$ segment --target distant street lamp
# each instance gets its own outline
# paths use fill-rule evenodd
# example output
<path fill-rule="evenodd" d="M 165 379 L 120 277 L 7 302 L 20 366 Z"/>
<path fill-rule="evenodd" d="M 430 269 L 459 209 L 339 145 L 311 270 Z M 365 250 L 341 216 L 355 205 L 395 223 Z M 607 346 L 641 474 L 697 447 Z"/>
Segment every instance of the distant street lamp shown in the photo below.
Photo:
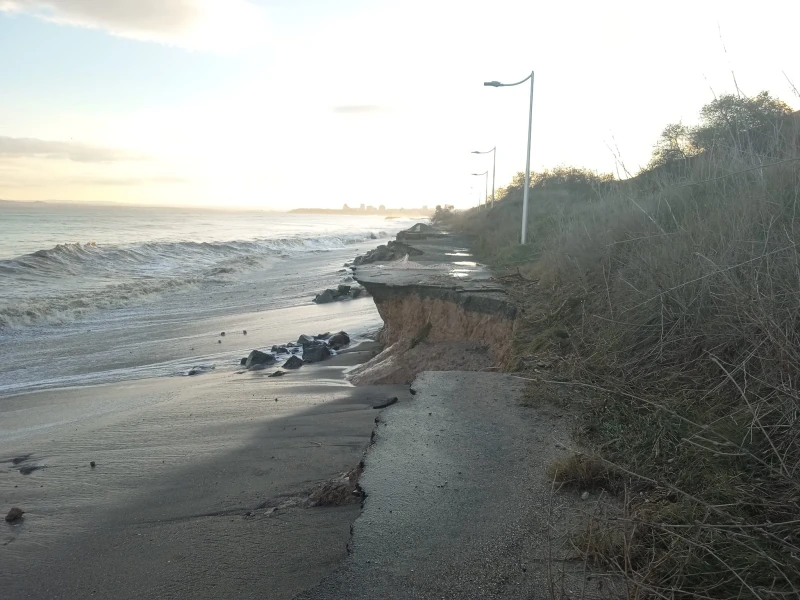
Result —
<path fill-rule="evenodd" d="M 528 206 L 528 202 L 530 179 L 530 163 L 531 141 L 532 111 L 534 82 L 534 72 L 532 71 L 528 77 L 518 82 L 510 84 L 504 84 L 497 81 L 484 82 L 484 86 L 497 87 L 506 87 L 517 86 L 530 80 L 531 84 L 530 95 L 529 116 L 528 139 L 527 153 L 525 173 L 525 185 L 523 197 L 523 207 L 521 237 L 521 243 L 525 245 L 526 241 Z"/>
<path fill-rule="evenodd" d="M 492 171 L 493 175 L 492 198 L 492 207 L 494 206 L 495 194 L 495 176 L 496 154 L 496 146 L 490 150 L 485 152 L 477 151 L 472 151 L 473 154 L 485 154 L 492 153 L 493 157 L 493 169 Z"/>
<path fill-rule="evenodd" d="M 488 200 L 488 170 L 483 173 L 473 173 L 470 175 L 477 176 L 485 176 L 485 190 L 484 203 L 485 205 L 487 198 Z M 480 206 L 480 201 L 479 203 L 479 208 Z"/>

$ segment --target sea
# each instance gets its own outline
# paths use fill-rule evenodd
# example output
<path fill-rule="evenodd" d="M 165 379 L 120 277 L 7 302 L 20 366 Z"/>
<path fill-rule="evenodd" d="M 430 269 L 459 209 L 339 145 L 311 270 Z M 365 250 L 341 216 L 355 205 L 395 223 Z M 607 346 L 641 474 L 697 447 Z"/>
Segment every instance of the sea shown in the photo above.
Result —
<path fill-rule="evenodd" d="M 314 328 L 377 327 L 381 322 L 370 298 L 316 306 L 312 297 L 326 287 L 353 282 L 345 266 L 355 255 L 384 242 L 417 221 L 370 216 L 290 214 L 256 210 L 249 211 L 44 203 L 0 202 L 0 396 L 58 387 L 94 384 L 148 377 L 177 376 L 224 367 L 232 369 L 251 347 L 285 343 L 301 333 L 318 333 Z"/>

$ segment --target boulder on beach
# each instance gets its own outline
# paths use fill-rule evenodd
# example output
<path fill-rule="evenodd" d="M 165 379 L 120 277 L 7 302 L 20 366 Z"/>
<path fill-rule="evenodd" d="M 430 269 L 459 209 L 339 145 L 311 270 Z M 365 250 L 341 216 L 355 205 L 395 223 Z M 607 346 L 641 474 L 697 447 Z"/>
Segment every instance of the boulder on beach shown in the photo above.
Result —
<path fill-rule="evenodd" d="M 303 364 L 303 360 L 298 357 L 293 355 L 282 365 L 282 368 L 287 369 L 295 369 L 300 368 Z"/>
<path fill-rule="evenodd" d="M 276 361 L 275 357 L 271 354 L 257 350 L 253 350 L 248 356 L 245 362 L 245 366 L 249 369 L 255 366 L 265 366 L 274 364 Z"/>
<path fill-rule="evenodd" d="M 300 335 L 297 341 L 297 345 L 302 346 L 308 343 L 310 343 L 314 341 L 314 337 L 310 336 L 303 334 L 304 335 Z"/>
<path fill-rule="evenodd" d="M 314 299 L 314 303 L 320 304 L 329 303 L 334 301 L 336 297 L 334 291 L 330 289 L 326 289 L 321 293 L 316 295 Z"/>
<path fill-rule="evenodd" d="M 345 331 L 341 331 L 329 338 L 328 342 L 330 346 L 339 346 L 339 347 L 347 345 L 350 343 L 350 337 Z"/>
<path fill-rule="evenodd" d="M 326 340 L 331 337 L 332 334 L 330 332 L 326 332 L 324 333 L 318 334 L 314 336 L 315 341 L 316 340 Z"/>
<path fill-rule="evenodd" d="M 285 372 L 283 371 L 278 370 L 269 375 L 268 377 L 272 378 L 275 377 L 279 377 L 285 375 Z"/>
<path fill-rule="evenodd" d="M 241 366 L 245 366 L 247 361 L 247 357 L 242 357 L 240 360 L 240 364 Z"/>
<path fill-rule="evenodd" d="M 21 509 L 17 507 L 12 507 L 8 513 L 5 518 L 5 521 L 11 523 L 22 519 L 25 512 Z"/>
<path fill-rule="evenodd" d="M 357 287 L 352 287 L 349 292 L 349 296 L 353 299 L 355 299 L 361 296 L 363 291 L 363 288 Z"/>
<path fill-rule="evenodd" d="M 331 355 L 329 347 L 323 342 L 319 342 L 316 344 L 308 344 L 303 346 L 303 362 L 310 363 L 319 362 L 324 360 Z"/>
<path fill-rule="evenodd" d="M 349 294 L 351 287 L 350 285 L 340 284 L 339 284 L 337 288 L 337 297 L 340 296 L 345 296 Z"/>

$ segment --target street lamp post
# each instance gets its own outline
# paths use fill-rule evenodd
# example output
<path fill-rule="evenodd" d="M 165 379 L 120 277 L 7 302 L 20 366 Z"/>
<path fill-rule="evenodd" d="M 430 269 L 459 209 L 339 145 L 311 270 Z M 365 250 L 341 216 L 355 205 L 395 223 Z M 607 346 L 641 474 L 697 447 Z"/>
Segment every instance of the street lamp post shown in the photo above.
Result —
<path fill-rule="evenodd" d="M 496 146 L 490 150 L 485 152 L 477 151 L 473 151 L 472 154 L 485 154 L 492 153 L 493 157 L 493 168 L 492 172 L 493 176 L 492 197 L 492 207 L 494 206 L 495 194 L 495 177 L 496 155 Z"/>
<path fill-rule="evenodd" d="M 528 77 L 518 82 L 510 84 L 506 84 L 496 81 L 484 82 L 484 86 L 499 87 L 510 87 L 519 85 L 529 80 L 531 83 L 530 93 L 529 116 L 528 139 L 526 164 L 525 175 L 525 186 L 523 196 L 523 212 L 522 217 L 521 240 L 522 245 L 526 243 L 527 233 L 528 202 L 530 179 L 530 163 L 531 141 L 532 112 L 533 100 L 534 78 L 533 70 Z"/>
<path fill-rule="evenodd" d="M 484 206 L 488 197 L 488 170 L 483 173 L 473 173 L 470 175 L 477 176 L 485 176 L 485 187 Z M 479 206 L 480 208 L 480 204 L 479 202 Z"/>

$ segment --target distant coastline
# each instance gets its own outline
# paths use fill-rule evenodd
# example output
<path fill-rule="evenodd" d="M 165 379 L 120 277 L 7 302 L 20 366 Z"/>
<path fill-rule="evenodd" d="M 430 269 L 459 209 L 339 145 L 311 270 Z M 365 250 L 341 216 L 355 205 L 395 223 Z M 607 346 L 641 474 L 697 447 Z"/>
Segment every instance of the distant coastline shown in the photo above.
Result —
<path fill-rule="evenodd" d="M 290 213 L 303 214 L 331 214 L 361 216 L 384 216 L 387 218 L 399 218 L 406 217 L 410 218 L 421 217 L 433 217 L 434 211 L 426 206 L 419 208 L 410 208 L 388 209 L 382 206 L 377 208 L 370 206 L 362 206 L 359 208 L 353 208 L 345 206 L 341 209 L 307 208 L 300 208 L 289 211 Z"/>

